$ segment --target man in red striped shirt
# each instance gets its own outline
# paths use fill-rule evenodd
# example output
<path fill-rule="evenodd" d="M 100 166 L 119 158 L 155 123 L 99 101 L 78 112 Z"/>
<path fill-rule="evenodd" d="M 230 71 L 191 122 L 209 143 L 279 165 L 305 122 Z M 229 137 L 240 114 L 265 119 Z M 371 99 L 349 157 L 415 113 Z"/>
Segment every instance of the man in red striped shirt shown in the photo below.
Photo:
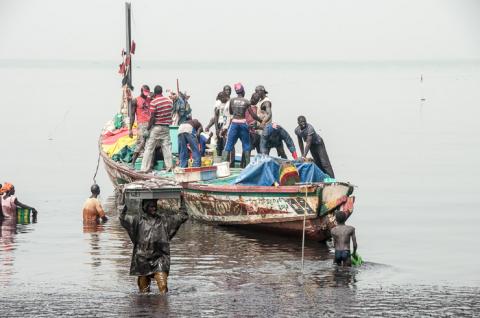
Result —
<path fill-rule="evenodd" d="M 172 102 L 169 98 L 162 95 L 163 91 L 162 86 L 158 85 L 154 87 L 154 96 L 150 104 L 150 112 L 151 116 L 146 133 L 148 136 L 145 147 L 144 156 L 142 162 L 141 171 L 145 172 L 149 172 L 152 166 L 153 155 L 157 146 L 160 145 L 162 150 L 165 166 L 167 171 L 171 171 L 173 166 L 172 161 L 171 142 L 170 138 L 169 127 L 172 123 L 172 110 L 173 106 Z"/>

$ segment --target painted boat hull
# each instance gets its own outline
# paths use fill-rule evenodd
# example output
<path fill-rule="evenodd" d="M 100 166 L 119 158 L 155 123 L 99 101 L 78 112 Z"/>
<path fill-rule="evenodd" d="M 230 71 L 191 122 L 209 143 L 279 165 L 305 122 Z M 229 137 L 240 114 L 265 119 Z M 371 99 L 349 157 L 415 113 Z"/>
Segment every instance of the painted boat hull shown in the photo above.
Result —
<path fill-rule="evenodd" d="M 301 235 L 303 230 L 303 223 L 305 217 L 305 232 L 308 239 L 318 241 L 322 241 L 330 238 L 330 230 L 336 226 L 334 211 L 341 210 L 350 215 L 353 211 L 354 196 L 351 196 L 354 187 L 347 183 L 321 183 L 308 185 L 284 186 L 277 187 L 257 186 L 227 185 L 215 186 L 195 182 L 193 183 L 182 183 L 184 197 L 188 212 L 192 218 L 211 224 L 215 224 L 246 227 L 288 235 Z M 165 177 L 143 174 L 112 160 L 104 153 L 99 144 L 100 152 L 107 173 L 115 188 L 119 189 L 125 184 L 137 181 L 155 179 L 165 179 Z"/>
<path fill-rule="evenodd" d="M 322 241 L 330 238 L 330 231 L 336 224 L 333 211 L 342 210 L 349 216 L 353 211 L 354 196 L 350 196 L 353 191 L 353 186 L 345 183 L 321 183 L 304 186 L 288 186 L 274 187 L 230 185 L 214 186 L 197 183 L 184 184 L 183 194 L 190 215 L 194 218 L 208 223 L 224 225 L 246 226 L 263 230 L 291 235 L 301 235 L 303 228 L 303 223 L 305 218 L 305 225 L 306 237 L 311 240 Z"/>

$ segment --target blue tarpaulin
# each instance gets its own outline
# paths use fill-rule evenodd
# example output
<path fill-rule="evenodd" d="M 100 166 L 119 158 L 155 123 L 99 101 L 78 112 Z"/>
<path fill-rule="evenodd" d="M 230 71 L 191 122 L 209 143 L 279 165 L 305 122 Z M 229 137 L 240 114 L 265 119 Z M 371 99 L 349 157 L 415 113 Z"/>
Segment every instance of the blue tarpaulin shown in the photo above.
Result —
<path fill-rule="evenodd" d="M 233 184 L 260 186 L 270 186 L 279 181 L 280 163 L 284 160 L 263 155 L 257 155 L 250 163 L 240 174 L 234 181 Z M 321 182 L 329 176 L 324 173 L 313 163 L 306 163 L 298 161 L 293 161 L 300 175 L 300 182 L 304 183 L 317 182 Z"/>

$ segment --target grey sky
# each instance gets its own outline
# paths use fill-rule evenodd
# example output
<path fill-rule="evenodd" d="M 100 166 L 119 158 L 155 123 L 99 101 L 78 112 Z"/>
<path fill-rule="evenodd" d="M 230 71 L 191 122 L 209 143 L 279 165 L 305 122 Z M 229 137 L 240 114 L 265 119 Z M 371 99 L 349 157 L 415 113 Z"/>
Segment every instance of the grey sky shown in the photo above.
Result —
<path fill-rule="evenodd" d="M 133 39 L 137 42 L 138 48 L 136 59 L 155 60 L 318 60 L 435 59 L 480 58 L 480 0 L 417 0 L 413 1 L 359 0 L 310 0 L 282 1 L 176 0 L 172 1 L 132 1 L 134 23 L 133 28 Z M 124 43 L 124 1 L 47 1 L 36 1 L 0 0 L 0 59 L 67 59 L 110 60 L 118 58 Z"/>

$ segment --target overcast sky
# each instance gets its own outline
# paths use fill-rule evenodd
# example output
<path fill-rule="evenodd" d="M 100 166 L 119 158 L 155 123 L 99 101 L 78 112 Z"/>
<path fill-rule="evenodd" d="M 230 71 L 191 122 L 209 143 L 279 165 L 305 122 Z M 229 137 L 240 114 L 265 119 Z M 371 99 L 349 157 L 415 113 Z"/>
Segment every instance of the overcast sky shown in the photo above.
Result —
<path fill-rule="evenodd" d="M 138 0 L 132 1 L 133 13 L 133 38 L 137 43 L 137 59 L 156 60 L 359 60 L 480 58 L 480 1 L 474 0 L 309 0 L 283 1 L 237 0 L 192 0 L 156 1 Z M 40 1 L 0 0 L 0 59 L 49 59 L 116 60 L 125 44 L 124 19 L 124 0 Z"/>

